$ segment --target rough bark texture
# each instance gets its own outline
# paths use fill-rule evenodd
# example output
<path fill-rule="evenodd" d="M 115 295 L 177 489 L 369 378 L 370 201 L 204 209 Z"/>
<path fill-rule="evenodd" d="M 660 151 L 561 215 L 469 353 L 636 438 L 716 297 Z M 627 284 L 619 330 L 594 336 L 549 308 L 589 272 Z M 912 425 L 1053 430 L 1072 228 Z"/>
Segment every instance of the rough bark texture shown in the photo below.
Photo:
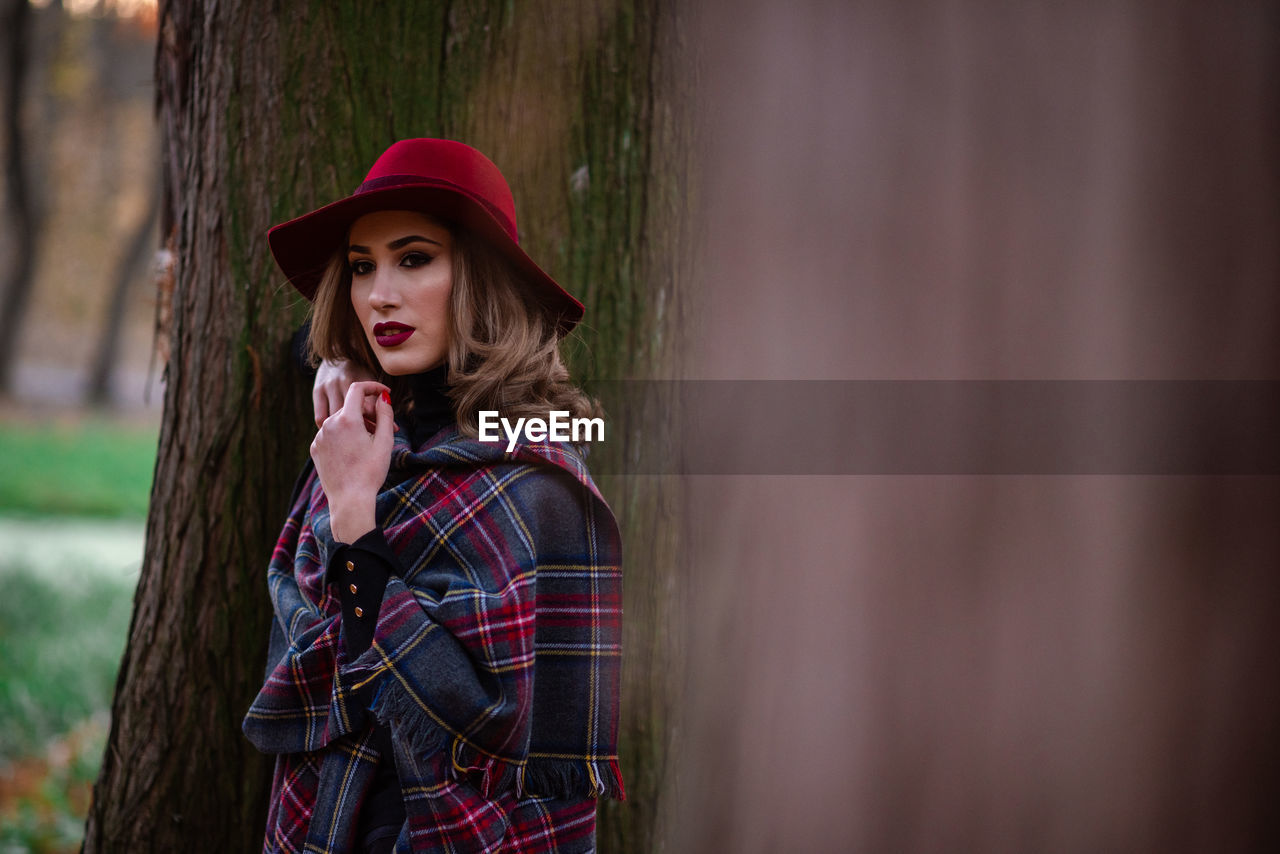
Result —
<path fill-rule="evenodd" d="M 267 764 L 240 735 L 240 719 L 261 682 L 269 615 L 264 568 L 310 434 L 308 395 L 287 361 L 287 339 L 303 316 L 301 301 L 277 276 L 264 241 L 267 227 L 351 191 L 386 144 L 409 135 L 466 139 L 494 158 L 513 186 L 524 245 L 587 304 L 588 316 L 571 354 L 579 376 L 602 378 L 663 376 L 673 366 L 680 229 L 687 148 L 676 76 L 663 65 L 661 51 L 676 47 L 674 11 L 654 1 L 630 3 L 257 3 L 189 1 L 162 3 L 157 68 L 166 186 L 164 233 L 173 233 L 177 262 L 164 418 L 143 569 L 114 705 L 112 731 L 87 828 L 85 851 L 248 851 L 259 846 L 266 805 Z M 627 565 L 624 766 L 630 800 L 601 811 L 601 850 L 657 851 L 658 799 L 666 750 L 674 636 L 663 623 L 672 608 L 676 536 L 676 500 L 656 481 L 605 477 L 605 488 L 623 524 Z M 630 413 L 613 414 L 618 440 L 600 466 L 616 470 L 628 444 L 647 435 Z"/>

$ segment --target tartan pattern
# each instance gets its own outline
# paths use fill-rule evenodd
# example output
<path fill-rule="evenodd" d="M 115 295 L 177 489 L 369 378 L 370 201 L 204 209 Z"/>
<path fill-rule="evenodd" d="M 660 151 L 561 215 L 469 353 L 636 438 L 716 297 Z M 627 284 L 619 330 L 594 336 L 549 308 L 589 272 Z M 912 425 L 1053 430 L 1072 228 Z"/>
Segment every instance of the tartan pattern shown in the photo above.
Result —
<path fill-rule="evenodd" d="M 554 851 L 564 853 L 594 849 L 594 797 L 624 797 L 617 761 L 617 704 L 620 678 L 621 548 L 615 520 L 573 447 L 554 443 L 522 444 L 514 449 L 464 438 L 452 427 L 415 451 L 402 431 L 397 435 L 387 485 L 377 499 L 377 519 L 399 563 L 384 592 L 371 647 L 351 661 L 346 657 L 339 599 L 328 591 L 324 576 L 334 547 L 325 497 L 313 470 L 302 481 L 267 571 L 274 612 L 267 677 L 242 726 L 252 744 L 277 756 L 265 851 L 349 851 L 357 811 L 372 779 L 378 754 L 368 741 L 373 718 L 390 724 L 407 817 L 396 851 Z"/>

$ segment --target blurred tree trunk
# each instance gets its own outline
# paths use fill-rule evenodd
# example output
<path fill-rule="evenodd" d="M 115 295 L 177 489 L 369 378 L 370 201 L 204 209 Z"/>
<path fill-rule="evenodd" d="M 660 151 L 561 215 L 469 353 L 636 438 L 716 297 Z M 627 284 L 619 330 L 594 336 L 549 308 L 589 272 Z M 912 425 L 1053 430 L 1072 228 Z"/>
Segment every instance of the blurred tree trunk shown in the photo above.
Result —
<path fill-rule="evenodd" d="M 38 213 L 29 182 L 28 150 L 22 122 L 25 89 L 30 63 L 30 52 L 33 18 L 28 0 L 4 0 L 2 31 L 5 35 L 5 88 L 3 108 L 5 207 L 8 224 L 9 259 L 6 267 L 7 275 L 0 296 L 0 394 L 6 394 L 11 388 L 20 330 L 30 297 L 39 228 Z"/>
<path fill-rule="evenodd" d="M 1280 639 L 1280 481 L 1260 466 L 1253 476 L 1200 475 L 1194 466 L 1228 451 L 1193 423 L 1155 415 L 1140 442 L 1191 462 L 1180 476 L 1143 476 L 1117 458 L 1107 474 L 1073 474 L 1065 452 L 1056 472 L 983 469 L 929 475 L 909 466 L 879 476 L 710 476 L 690 481 L 692 600 L 689 732 L 679 851 L 780 852 L 1263 852 L 1280 850 L 1280 687 L 1273 670 Z M 919 380 L 976 399 L 969 380 L 1110 379 L 1271 380 L 1280 375 L 1280 40 L 1280 2 L 1250 0 L 1089 3 L 709 0 L 690 36 L 704 50 L 707 162 L 700 185 L 708 231 L 700 275 L 695 367 L 706 377 L 868 379 L 884 390 Z M 1014 418 L 987 432 L 959 418 L 938 424 L 940 440 L 993 456 L 1042 432 Z M 827 407 L 803 412 L 806 421 L 845 426 L 848 442 L 835 448 L 795 429 L 789 435 L 852 458 L 866 447 L 866 409 L 835 394 Z M 1064 435 L 1087 439 L 1109 429 L 1109 417 L 1051 405 Z M 926 465 L 937 447 L 919 445 L 913 463 Z M 1185 411 L 1205 411 L 1188 392 Z"/>
<path fill-rule="evenodd" d="M 575 358 L 578 375 L 601 377 L 658 376 L 673 367 L 687 147 L 678 80 L 663 61 L 677 46 L 674 9 L 655 0 L 626 3 L 501 3 L 273 4 L 161 1 L 157 73 L 165 187 L 162 233 L 172 234 L 177 259 L 165 408 L 143 567 L 114 703 L 112 728 L 86 831 L 85 851 L 248 851 L 261 845 L 269 766 L 240 735 L 240 720 L 261 683 L 270 613 L 264 570 L 311 432 L 307 388 L 289 365 L 288 338 L 303 316 L 301 301 L 278 277 L 264 240 L 267 227 L 351 191 L 382 148 L 401 136 L 443 136 L 465 139 L 491 155 L 513 184 L 524 245 L 589 306 Z M 601 850 L 656 851 L 674 637 L 664 624 L 675 584 L 675 502 L 656 484 L 617 478 L 608 486 L 627 544 L 627 646 L 623 759 L 630 801 L 602 810 Z M 618 460 L 628 443 L 649 435 L 635 422 L 623 425 Z"/>
<path fill-rule="evenodd" d="M 147 209 L 134 230 L 127 248 L 116 269 L 107 311 L 104 317 L 98 342 L 90 369 L 85 398 L 88 405 L 96 407 L 109 407 L 112 395 L 111 380 L 119 360 L 121 340 L 130 291 L 145 278 L 153 256 L 153 245 L 159 212 L 160 199 L 157 188 L 153 186 Z"/>

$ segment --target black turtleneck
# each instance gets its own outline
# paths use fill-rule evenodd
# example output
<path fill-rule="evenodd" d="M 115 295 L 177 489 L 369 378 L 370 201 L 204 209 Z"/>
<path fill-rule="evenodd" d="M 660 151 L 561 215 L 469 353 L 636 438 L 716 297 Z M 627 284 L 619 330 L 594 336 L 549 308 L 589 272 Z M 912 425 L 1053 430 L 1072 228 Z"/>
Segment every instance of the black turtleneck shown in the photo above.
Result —
<path fill-rule="evenodd" d="M 407 422 L 411 447 L 416 449 L 442 429 L 455 421 L 452 401 L 448 398 L 447 363 L 443 363 L 439 366 L 409 378 L 412 405 L 407 416 Z"/>

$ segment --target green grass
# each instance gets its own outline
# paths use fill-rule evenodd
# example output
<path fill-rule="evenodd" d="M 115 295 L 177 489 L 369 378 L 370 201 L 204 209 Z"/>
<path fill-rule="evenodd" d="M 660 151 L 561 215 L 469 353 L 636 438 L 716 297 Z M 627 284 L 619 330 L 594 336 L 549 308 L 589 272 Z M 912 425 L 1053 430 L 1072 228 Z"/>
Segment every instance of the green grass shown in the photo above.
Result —
<path fill-rule="evenodd" d="M 71 423 L 40 424 L 0 423 L 0 513 L 13 514 L 145 518 L 154 467 L 158 428 L 90 420 Z"/>
<path fill-rule="evenodd" d="M 67 517 L 40 518 L 0 516 L 0 623 L 0 768 L 10 797 L 0 799 L 0 853 L 65 854 L 78 850 L 90 793 L 105 743 L 113 687 L 124 646 L 143 545 L 143 523 L 138 520 L 95 520 Z"/>
<path fill-rule="evenodd" d="M 154 465 L 158 432 L 157 426 L 79 419 L 58 421 L 0 423 L 0 625 L 0 769 L 25 774 L 28 784 L 13 802 L 0 805 L 0 851 L 63 852 L 77 849 L 88 801 L 89 787 L 99 763 L 116 675 L 126 639 Z"/>
<path fill-rule="evenodd" d="M 0 854 L 19 851 L 47 854 L 77 850 L 92 782 L 100 761 L 116 675 L 126 639 L 156 453 L 157 426 L 78 418 L 40 422 L 0 421 L 0 634 L 0 772 L 17 775 L 9 781 L 17 798 L 0 804 Z"/>
<path fill-rule="evenodd" d="M 124 574 L 68 572 L 64 581 L 20 565 L 0 563 L 0 635 L 4 640 L 0 647 L 0 761 L 40 752 L 48 742 L 88 718 L 108 713 L 117 670 L 127 635 L 134 577 Z"/>

